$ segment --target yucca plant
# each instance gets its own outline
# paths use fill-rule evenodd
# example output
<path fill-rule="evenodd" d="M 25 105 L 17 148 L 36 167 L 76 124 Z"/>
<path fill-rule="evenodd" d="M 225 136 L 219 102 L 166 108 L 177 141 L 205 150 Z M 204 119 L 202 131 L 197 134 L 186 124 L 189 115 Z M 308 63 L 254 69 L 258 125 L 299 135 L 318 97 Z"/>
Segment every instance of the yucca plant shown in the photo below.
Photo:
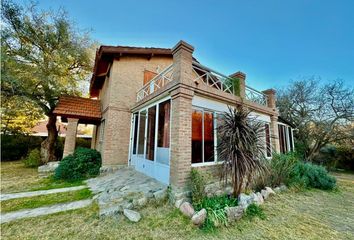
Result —
<path fill-rule="evenodd" d="M 264 171 L 264 150 L 265 146 L 264 139 L 264 124 L 256 119 L 255 117 L 251 117 L 248 110 L 242 107 L 233 108 L 229 107 L 229 111 L 223 113 L 218 130 L 219 137 L 218 150 L 218 156 L 223 162 L 223 167 L 221 173 L 221 177 L 226 183 L 231 177 L 231 181 L 233 188 L 233 194 L 235 198 L 240 194 L 243 188 L 251 178 L 252 174 L 258 173 Z"/>

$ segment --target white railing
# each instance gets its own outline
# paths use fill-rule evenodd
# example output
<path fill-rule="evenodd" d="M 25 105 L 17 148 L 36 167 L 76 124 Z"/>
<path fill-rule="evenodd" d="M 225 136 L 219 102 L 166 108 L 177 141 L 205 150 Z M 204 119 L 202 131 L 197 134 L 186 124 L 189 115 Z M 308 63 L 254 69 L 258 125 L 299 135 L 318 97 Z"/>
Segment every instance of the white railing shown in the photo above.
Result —
<path fill-rule="evenodd" d="M 137 101 L 139 101 L 151 94 L 173 80 L 173 64 L 172 64 L 166 68 L 143 86 L 137 93 Z"/>
<path fill-rule="evenodd" d="M 235 93 L 236 89 L 234 89 L 235 86 L 231 83 L 235 80 L 227 76 L 209 68 L 200 64 L 197 62 L 193 62 L 193 69 L 194 73 L 198 76 L 192 81 L 196 81 L 200 80 L 208 86 L 213 87 L 224 92 L 236 95 L 239 93 Z M 247 100 L 266 106 L 267 106 L 267 95 L 261 92 L 250 87 L 246 86 L 245 92 L 245 96 Z"/>
<path fill-rule="evenodd" d="M 229 94 L 234 94 L 234 87 L 231 83 L 232 83 L 232 78 L 229 77 L 215 71 L 211 69 L 196 62 L 193 62 L 193 70 L 194 72 L 198 77 L 192 80 L 195 81 L 202 80 L 202 82 L 211 87 L 213 87 L 224 92 L 231 93 Z"/>
<path fill-rule="evenodd" d="M 267 95 L 259 91 L 248 86 L 246 86 L 245 92 L 245 96 L 247 100 L 260 104 L 266 106 L 268 106 L 267 99 L 268 98 Z"/>

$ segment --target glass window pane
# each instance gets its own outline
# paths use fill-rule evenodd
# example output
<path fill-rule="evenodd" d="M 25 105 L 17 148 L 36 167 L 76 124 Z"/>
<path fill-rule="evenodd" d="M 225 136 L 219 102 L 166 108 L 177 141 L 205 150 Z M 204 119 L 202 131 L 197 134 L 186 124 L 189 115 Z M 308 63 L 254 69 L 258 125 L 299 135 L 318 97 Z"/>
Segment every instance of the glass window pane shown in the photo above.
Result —
<path fill-rule="evenodd" d="M 146 114 L 146 110 L 142 111 L 141 110 L 139 117 L 139 125 L 138 148 L 138 155 L 141 157 L 145 156 L 144 155 L 144 149 L 145 131 L 145 126 Z"/>
<path fill-rule="evenodd" d="M 156 116 L 156 106 L 154 106 L 148 109 L 148 120 L 147 135 L 146 150 L 146 154 L 145 158 L 149 160 L 154 160 L 155 139 L 155 134 Z"/>
<path fill-rule="evenodd" d="M 284 132 L 282 127 L 283 127 L 282 125 L 278 125 L 278 129 L 279 135 L 278 133 L 279 137 L 278 135 L 279 139 L 280 151 L 281 153 L 285 153 L 284 144 Z"/>
<path fill-rule="evenodd" d="M 214 160 L 214 120 L 213 113 L 211 112 L 204 112 L 204 162 L 213 162 Z"/>
<path fill-rule="evenodd" d="M 265 128 L 266 142 L 266 155 L 267 157 L 271 157 L 271 146 L 270 133 L 270 129 L 269 124 L 265 124 Z"/>
<path fill-rule="evenodd" d="M 158 143 L 156 151 L 156 161 L 163 164 L 169 165 L 169 157 L 170 151 L 169 153 L 170 141 L 170 100 L 169 100 L 159 104 L 158 123 Z"/>
<path fill-rule="evenodd" d="M 293 148 L 293 136 L 291 127 L 288 127 L 289 138 L 290 146 L 290 151 L 291 151 L 295 150 Z"/>
<path fill-rule="evenodd" d="M 138 113 L 134 113 L 134 118 L 133 116 L 134 122 L 134 127 L 133 132 L 134 130 L 133 141 L 133 154 L 136 154 L 137 147 L 137 143 L 138 127 Z"/>
<path fill-rule="evenodd" d="M 199 163 L 203 162 L 202 159 L 202 111 L 197 110 L 193 110 L 192 115 L 192 163 Z"/>

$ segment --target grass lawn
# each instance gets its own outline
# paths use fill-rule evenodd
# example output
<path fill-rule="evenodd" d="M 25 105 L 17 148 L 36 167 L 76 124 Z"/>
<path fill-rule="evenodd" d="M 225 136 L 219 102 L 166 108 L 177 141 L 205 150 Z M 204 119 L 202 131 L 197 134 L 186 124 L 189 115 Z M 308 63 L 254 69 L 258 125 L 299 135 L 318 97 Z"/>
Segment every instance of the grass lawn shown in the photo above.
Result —
<path fill-rule="evenodd" d="M 1 193 L 8 193 L 39 190 L 44 190 L 58 188 L 77 186 L 83 184 L 82 181 L 72 182 L 68 182 L 55 180 L 51 177 L 43 178 L 39 178 L 37 168 L 26 168 L 21 161 L 12 161 L 10 162 L 1 162 Z"/>
<path fill-rule="evenodd" d="M 86 188 L 76 191 L 67 192 L 44 195 L 32 197 L 27 197 L 2 201 L 1 202 L 1 211 L 2 213 L 6 212 L 15 211 L 23 209 L 30 209 L 49 205 L 62 203 L 76 201 L 85 199 L 89 198 L 93 195 L 90 190 Z"/>
<path fill-rule="evenodd" d="M 139 223 L 130 223 L 124 217 L 99 219 L 98 214 L 98 209 L 96 205 L 78 210 L 29 219 L 24 219 L 1 225 L 1 239 L 8 239 L 170 239 L 294 239 L 354 239 L 354 174 L 336 174 L 340 190 L 331 192 L 318 190 L 311 190 L 300 192 L 288 192 L 277 195 L 269 200 L 262 206 L 266 215 L 265 221 L 257 218 L 252 220 L 242 219 L 234 225 L 227 228 L 223 227 L 212 233 L 206 233 L 194 227 L 189 220 L 182 216 L 178 210 L 166 204 L 146 207 L 140 211 L 143 217 Z"/>

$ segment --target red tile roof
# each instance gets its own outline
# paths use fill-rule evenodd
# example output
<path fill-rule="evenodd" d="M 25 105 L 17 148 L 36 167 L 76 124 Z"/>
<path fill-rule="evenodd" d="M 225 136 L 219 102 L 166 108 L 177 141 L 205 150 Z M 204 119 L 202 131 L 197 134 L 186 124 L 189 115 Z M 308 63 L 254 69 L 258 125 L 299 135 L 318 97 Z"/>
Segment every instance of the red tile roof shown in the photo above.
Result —
<path fill-rule="evenodd" d="M 81 122 L 94 121 L 99 121 L 102 116 L 100 106 L 100 101 L 98 100 L 92 99 L 73 96 L 61 96 L 59 101 L 53 113 L 64 118 L 77 118 L 81 120 Z"/>

